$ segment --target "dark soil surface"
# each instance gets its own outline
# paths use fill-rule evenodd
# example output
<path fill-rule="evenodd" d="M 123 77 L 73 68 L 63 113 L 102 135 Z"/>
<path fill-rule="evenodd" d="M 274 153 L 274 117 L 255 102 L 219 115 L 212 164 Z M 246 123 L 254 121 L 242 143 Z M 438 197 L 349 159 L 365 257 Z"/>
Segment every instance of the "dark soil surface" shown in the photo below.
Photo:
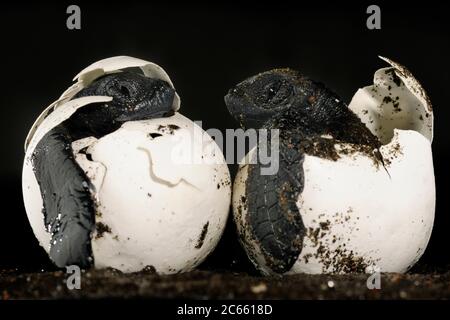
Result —
<path fill-rule="evenodd" d="M 0 271 L 0 299 L 73 299 L 86 298 L 91 299 L 114 298 L 164 298 L 217 299 L 450 299 L 450 271 L 441 271 L 429 273 L 391 274 L 381 274 L 381 289 L 368 290 L 366 283 L 368 276 L 364 274 L 344 275 L 296 275 L 280 277 L 266 277 L 254 276 L 243 273 L 200 271 L 195 271 L 183 274 L 164 276 L 157 275 L 150 271 L 128 274 L 123 274 L 114 269 L 82 271 L 80 290 L 69 290 L 66 285 L 67 273 L 60 271 L 33 273 L 25 273 L 16 271 Z"/>

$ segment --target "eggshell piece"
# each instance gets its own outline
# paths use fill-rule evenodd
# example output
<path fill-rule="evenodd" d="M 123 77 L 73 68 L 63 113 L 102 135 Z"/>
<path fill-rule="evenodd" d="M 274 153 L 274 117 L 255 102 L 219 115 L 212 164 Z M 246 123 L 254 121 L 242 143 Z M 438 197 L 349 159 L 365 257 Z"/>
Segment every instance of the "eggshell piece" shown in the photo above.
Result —
<path fill-rule="evenodd" d="M 422 134 L 431 141 L 433 137 L 433 115 L 431 103 L 425 91 L 420 84 L 406 68 L 386 58 L 381 58 L 392 66 L 377 70 L 374 76 L 374 84 L 358 90 L 349 105 L 350 109 L 357 114 L 362 121 L 371 131 L 374 135 L 378 136 L 382 143 L 386 144 L 393 138 L 393 129 L 414 130 Z"/>
<path fill-rule="evenodd" d="M 257 269 L 264 274 L 270 274 L 272 273 L 265 260 L 261 249 L 258 242 L 254 238 L 249 231 L 249 225 L 246 219 L 248 211 L 246 195 L 246 183 L 248 175 L 248 164 L 254 155 L 257 148 L 253 148 L 241 161 L 233 184 L 232 203 L 233 215 L 233 219 L 236 226 L 240 241 L 246 252 L 248 257 Z"/>
<path fill-rule="evenodd" d="M 43 203 L 38 182 L 33 171 L 32 161 L 31 157 L 36 146 L 43 136 L 54 127 L 70 117 L 75 111 L 82 107 L 87 107 L 91 104 L 99 102 L 106 102 L 111 101 L 112 97 L 99 96 L 94 97 L 84 97 L 72 100 L 66 103 L 64 108 L 57 108 L 46 114 L 46 116 L 39 119 L 39 125 L 34 127 L 34 132 L 30 131 L 28 146 L 26 150 L 22 173 L 22 191 L 24 204 L 31 227 L 41 246 L 48 250 L 50 241 L 50 235 L 46 230 L 44 225 L 43 208 Z"/>
<path fill-rule="evenodd" d="M 22 192 L 24 204 L 28 219 L 33 232 L 39 243 L 48 253 L 50 248 L 50 244 L 51 236 L 49 232 L 47 232 L 44 222 L 43 209 L 43 202 L 40 191 L 39 185 L 34 174 L 31 159 L 26 156 L 22 171 Z"/>
<path fill-rule="evenodd" d="M 290 272 L 327 273 L 365 272 L 366 268 L 379 269 L 383 272 L 405 272 L 421 257 L 428 243 L 433 226 L 435 203 L 435 188 L 431 147 L 428 140 L 420 134 L 414 131 L 395 130 L 394 137 L 390 143 L 382 147 L 380 151 L 387 163 L 386 170 L 374 166 L 372 160 L 361 154 L 350 156 L 342 155 L 338 162 L 316 157 L 306 156 L 303 168 L 305 173 L 305 186 L 297 203 L 307 230 L 303 250 L 298 260 Z"/>
<path fill-rule="evenodd" d="M 65 104 L 64 108 L 55 108 L 53 104 L 48 107 L 38 118 L 32 128 L 27 138 L 26 147 L 26 153 L 31 154 L 39 141 L 41 140 L 43 136 L 56 126 L 71 117 L 79 108 L 101 102 L 108 102 L 112 100 L 112 98 L 107 96 L 90 96 L 88 97 L 83 97 L 69 101 Z"/>
<path fill-rule="evenodd" d="M 87 150 L 92 162 L 83 157 L 76 159 L 92 181 L 100 181 L 96 185 L 95 196 L 97 204 L 96 229 L 92 241 L 93 254 L 96 267 L 112 267 L 125 272 L 138 271 L 149 265 L 161 274 L 189 271 L 205 259 L 214 248 L 221 237 L 227 218 L 231 195 L 230 180 L 228 169 L 220 149 L 208 135 L 200 136 L 194 134 L 195 123 L 177 113 L 173 117 L 126 123 L 118 130 L 93 142 Z M 214 144 L 214 148 L 200 148 L 199 159 L 212 160 L 210 164 L 186 162 L 176 158 L 174 151 L 178 147 L 177 152 L 192 153 L 192 145 L 202 146 L 204 138 Z M 99 170 L 92 163 L 100 164 L 105 170 L 105 177 L 98 178 Z M 191 144 L 181 143 L 190 140 Z"/>

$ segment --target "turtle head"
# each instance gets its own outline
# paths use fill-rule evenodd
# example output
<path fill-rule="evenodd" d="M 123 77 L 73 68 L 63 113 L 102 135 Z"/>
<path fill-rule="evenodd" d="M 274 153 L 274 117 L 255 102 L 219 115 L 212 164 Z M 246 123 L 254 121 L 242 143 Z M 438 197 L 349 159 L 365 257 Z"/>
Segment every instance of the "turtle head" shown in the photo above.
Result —
<path fill-rule="evenodd" d="M 79 92 L 75 97 L 90 96 L 109 96 L 114 99 L 107 105 L 109 113 L 116 122 L 123 122 L 137 120 L 142 120 L 161 117 L 174 111 L 172 107 L 175 94 L 175 91 L 170 84 L 163 80 L 146 77 L 138 73 L 126 72 L 120 72 L 106 75 L 96 80 L 91 84 Z"/>
<path fill-rule="evenodd" d="M 288 69 L 277 69 L 268 71 L 249 78 L 241 82 L 231 89 L 225 97 L 225 103 L 229 111 L 240 123 L 244 128 L 258 128 L 274 115 L 291 107 L 295 100 L 295 73 Z"/>
<path fill-rule="evenodd" d="M 249 78 L 240 83 L 229 91 L 225 98 L 225 102 L 230 113 L 246 128 L 259 128 L 270 119 L 274 117 L 291 117 L 303 120 L 302 123 L 310 123 L 324 128 L 334 122 L 340 121 L 342 115 L 349 112 L 347 106 L 332 92 L 319 83 L 311 80 L 297 72 L 290 69 L 274 69 Z"/>

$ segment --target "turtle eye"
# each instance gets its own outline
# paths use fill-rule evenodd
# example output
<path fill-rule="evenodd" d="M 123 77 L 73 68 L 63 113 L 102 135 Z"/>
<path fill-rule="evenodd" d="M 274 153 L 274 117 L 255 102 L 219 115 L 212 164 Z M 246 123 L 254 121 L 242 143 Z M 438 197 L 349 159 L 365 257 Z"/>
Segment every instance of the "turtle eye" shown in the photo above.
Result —
<path fill-rule="evenodd" d="M 271 83 L 265 88 L 267 101 L 272 101 L 273 99 L 277 94 L 281 86 L 281 81 L 276 81 Z"/>
<path fill-rule="evenodd" d="M 122 81 L 118 81 L 114 79 L 114 80 L 110 81 L 106 86 L 106 91 L 107 95 L 120 99 L 129 99 L 133 97 L 135 91 L 132 85 L 128 82 Z"/>
<path fill-rule="evenodd" d="M 265 94 L 267 102 L 269 102 L 276 105 L 285 103 L 292 94 L 293 90 L 292 86 L 288 82 L 281 80 L 273 83 L 272 83 L 266 87 L 266 94 Z"/>
<path fill-rule="evenodd" d="M 121 84 L 119 86 L 119 90 L 121 94 L 127 97 L 130 97 L 131 95 L 129 88 L 125 85 Z"/>

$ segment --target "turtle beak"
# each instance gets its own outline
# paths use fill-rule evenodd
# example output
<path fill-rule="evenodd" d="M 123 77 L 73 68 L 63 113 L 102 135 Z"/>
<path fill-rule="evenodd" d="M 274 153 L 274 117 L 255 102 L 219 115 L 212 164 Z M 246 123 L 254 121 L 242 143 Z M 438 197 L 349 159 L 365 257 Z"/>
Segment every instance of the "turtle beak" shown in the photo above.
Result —
<path fill-rule="evenodd" d="M 245 111 L 251 108 L 252 103 L 248 96 L 247 96 L 243 90 L 238 87 L 230 89 L 224 98 L 225 103 L 230 113 L 234 116 L 239 118 Z"/>
<path fill-rule="evenodd" d="M 159 118 L 172 113 L 175 111 L 174 108 L 173 103 L 175 95 L 175 90 L 169 85 L 164 82 L 164 83 L 153 87 L 151 92 L 141 101 L 132 107 L 131 107 L 129 111 L 117 118 L 117 120 L 123 122 L 130 121 L 145 120 L 155 118 Z"/>
<path fill-rule="evenodd" d="M 260 128 L 265 122 L 269 117 L 273 115 L 273 112 L 269 110 L 265 110 L 257 107 L 250 97 L 238 86 L 229 91 L 227 95 L 225 95 L 224 100 L 227 107 L 230 113 L 243 127 L 247 128 Z"/>

